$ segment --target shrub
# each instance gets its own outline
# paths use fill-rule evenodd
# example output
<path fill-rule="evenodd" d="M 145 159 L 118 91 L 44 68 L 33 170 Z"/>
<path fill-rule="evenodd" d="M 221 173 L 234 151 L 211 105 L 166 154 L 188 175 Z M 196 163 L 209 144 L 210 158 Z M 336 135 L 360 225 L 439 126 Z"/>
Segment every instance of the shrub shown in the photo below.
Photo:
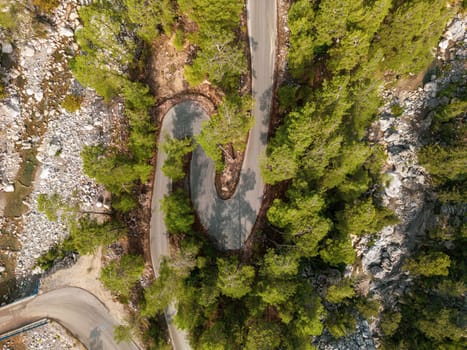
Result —
<path fill-rule="evenodd" d="M 194 222 L 194 215 L 189 198 L 186 195 L 182 190 L 178 190 L 168 195 L 167 195 L 162 199 L 161 204 L 164 215 L 165 222 L 168 232 L 172 234 L 181 234 L 189 232 Z"/>
<path fill-rule="evenodd" d="M 82 96 L 70 94 L 70 95 L 65 96 L 65 97 L 61 104 L 64 109 L 71 113 L 76 111 L 79 110 L 84 99 Z"/>
<path fill-rule="evenodd" d="M 402 115 L 404 111 L 404 108 L 398 104 L 396 103 L 391 106 L 391 112 L 394 117 L 398 117 Z"/>
<path fill-rule="evenodd" d="M 355 291 L 351 285 L 351 281 L 349 280 L 344 280 L 339 283 L 340 284 L 334 285 L 332 285 L 327 291 L 325 299 L 329 302 L 336 304 L 340 303 L 346 299 L 351 298 L 355 295 Z"/>
<path fill-rule="evenodd" d="M 112 293 L 120 295 L 127 298 L 129 297 L 131 289 L 138 281 L 144 269 L 144 261 L 142 256 L 132 255 L 123 255 L 119 261 L 114 261 L 110 263 L 104 268 L 102 269 L 100 278 L 106 288 L 110 290 Z"/>
<path fill-rule="evenodd" d="M 37 7 L 39 10 L 40 11 L 44 13 L 49 13 L 53 12 L 54 9 L 57 8 L 60 3 L 60 0 L 33 0 L 33 5 Z"/>

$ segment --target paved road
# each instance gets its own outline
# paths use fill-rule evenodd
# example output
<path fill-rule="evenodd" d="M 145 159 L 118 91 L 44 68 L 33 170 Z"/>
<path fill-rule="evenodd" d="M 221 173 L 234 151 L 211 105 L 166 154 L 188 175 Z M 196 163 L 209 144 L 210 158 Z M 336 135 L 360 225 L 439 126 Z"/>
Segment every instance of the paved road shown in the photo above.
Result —
<path fill-rule="evenodd" d="M 90 350 L 136 350 L 139 348 L 133 343 L 122 342 L 118 344 L 114 341 L 113 334 L 114 327 L 119 324 L 110 315 L 106 307 L 92 294 L 80 288 L 69 287 L 55 290 L 0 309 L 0 334 L 15 329 L 44 318 L 48 318 L 57 322 L 67 329 Z"/>
<path fill-rule="evenodd" d="M 276 0 L 250 0 L 247 4 L 251 54 L 252 58 L 252 82 L 253 96 L 256 102 L 253 112 L 255 124 L 250 133 L 244 161 L 237 189 L 231 199 L 224 201 L 217 194 L 214 182 L 215 175 L 214 164 L 199 147 L 193 153 L 190 172 L 190 184 L 193 203 L 202 223 L 207 229 L 210 235 L 217 240 L 219 246 L 226 250 L 239 249 L 248 237 L 256 220 L 263 198 L 264 184 L 260 174 L 258 158 L 266 147 L 272 97 L 276 41 Z M 170 254 L 167 235 L 159 200 L 170 191 L 171 182 L 162 172 L 161 168 L 167 156 L 161 150 L 158 154 L 153 193 L 150 240 L 152 263 L 157 277 L 161 258 Z M 162 123 L 160 145 L 167 136 L 179 138 L 199 134 L 201 123 L 209 117 L 195 102 L 185 101 L 173 107 L 166 115 Z M 169 322 L 169 330 L 175 350 L 190 349 L 185 332 L 177 329 L 172 321 L 175 311 L 173 304 L 167 312 L 166 317 Z"/>

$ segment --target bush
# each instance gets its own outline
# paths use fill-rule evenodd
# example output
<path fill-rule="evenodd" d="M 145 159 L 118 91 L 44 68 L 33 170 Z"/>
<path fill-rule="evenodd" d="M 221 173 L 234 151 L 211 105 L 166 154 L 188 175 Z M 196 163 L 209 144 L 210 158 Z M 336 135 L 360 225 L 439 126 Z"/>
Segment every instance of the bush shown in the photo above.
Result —
<path fill-rule="evenodd" d="M 65 96 L 65 97 L 61 104 L 64 109 L 71 113 L 76 111 L 79 110 L 84 99 L 82 96 L 76 95 L 71 95 L 73 94 Z"/>
<path fill-rule="evenodd" d="M 382 332 L 383 330 L 384 335 L 388 337 L 394 334 L 399 326 L 399 322 L 400 323 L 402 318 L 402 314 L 399 312 L 384 312 L 382 316 L 380 325 Z"/>
<path fill-rule="evenodd" d="M 189 232 L 195 220 L 193 210 L 189 199 L 183 191 L 184 190 L 178 190 L 164 197 L 161 202 L 162 211 L 164 212 L 164 219 L 168 232 L 172 234 L 181 234 Z"/>
<path fill-rule="evenodd" d="M 144 261 L 142 256 L 132 255 L 123 255 L 119 261 L 114 261 L 110 263 L 104 268 L 102 269 L 100 278 L 106 288 L 110 290 L 112 293 L 128 298 L 130 295 L 131 288 L 138 282 L 144 269 Z"/>
<path fill-rule="evenodd" d="M 37 7 L 40 11 L 46 13 L 50 13 L 56 8 L 57 8 L 60 3 L 60 0 L 33 0 L 33 5 Z"/>
<path fill-rule="evenodd" d="M 449 255 L 441 252 L 430 252 L 428 253 L 421 253 L 416 257 L 407 261 L 404 266 L 404 269 L 410 271 L 412 274 L 426 276 L 447 276 L 449 273 L 449 269 L 451 262 Z"/>
<path fill-rule="evenodd" d="M 398 104 L 396 103 L 391 106 L 391 112 L 394 117 L 398 117 L 402 115 L 404 111 L 404 108 Z"/>
<path fill-rule="evenodd" d="M 340 284 L 334 285 L 332 285 L 327 291 L 325 299 L 329 302 L 332 303 L 336 304 L 340 303 L 346 299 L 352 298 L 355 294 L 355 292 L 352 286 L 351 285 L 351 281 L 349 280 L 344 280 L 339 283 Z"/>

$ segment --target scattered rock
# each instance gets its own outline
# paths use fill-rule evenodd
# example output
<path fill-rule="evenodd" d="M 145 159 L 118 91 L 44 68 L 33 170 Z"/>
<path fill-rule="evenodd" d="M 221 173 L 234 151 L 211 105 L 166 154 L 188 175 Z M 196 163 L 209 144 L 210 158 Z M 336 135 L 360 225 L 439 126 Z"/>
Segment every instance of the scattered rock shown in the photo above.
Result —
<path fill-rule="evenodd" d="M 2 53 L 7 54 L 11 54 L 13 51 L 13 47 L 11 43 L 7 42 L 2 42 L 0 43 L 2 48 Z"/>
<path fill-rule="evenodd" d="M 22 55 L 25 57 L 33 57 L 35 54 L 35 49 L 33 47 L 29 46 L 24 46 L 22 49 Z"/>
<path fill-rule="evenodd" d="M 59 30 L 59 34 L 66 37 L 74 37 L 74 32 L 71 28 L 67 27 L 60 27 Z"/>
<path fill-rule="evenodd" d="M 13 193 L 15 191 L 15 187 L 14 184 L 7 184 L 4 188 L 4 192 L 9 193 Z"/>

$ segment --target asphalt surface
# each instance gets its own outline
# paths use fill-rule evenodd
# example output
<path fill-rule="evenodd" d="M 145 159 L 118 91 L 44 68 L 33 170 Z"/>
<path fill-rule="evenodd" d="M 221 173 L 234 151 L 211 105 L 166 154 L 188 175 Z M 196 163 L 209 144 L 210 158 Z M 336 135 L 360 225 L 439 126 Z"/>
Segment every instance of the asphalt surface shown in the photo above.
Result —
<path fill-rule="evenodd" d="M 199 147 L 193 153 L 190 172 L 190 184 L 192 200 L 201 222 L 223 250 L 240 249 L 251 232 L 262 203 L 264 186 L 259 167 L 259 159 L 266 147 L 272 99 L 277 28 L 276 21 L 276 0 L 251 0 L 247 2 L 252 68 L 252 87 L 255 104 L 253 111 L 255 124 L 250 132 L 244 160 L 238 185 L 234 194 L 229 200 L 223 200 L 219 197 L 215 188 L 215 171 L 214 164 Z M 166 156 L 160 149 L 158 155 L 153 192 L 150 237 L 151 257 L 155 273 L 157 278 L 161 259 L 170 255 L 167 233 L 160 204 L 160 200 L 171 191 L 171 181 L 161 172 Z M 209 118 L 196 102 L 186 101 L 173 107 L 164 117 L 159 144 L 162 144 L 167 136 L 179 138 L 198 135 L 202 122 Z M 190 349 L 186 333 L 178 329 L 172 322 L 176 309 L 172 304 L 166 313 L 173 345 L 175 350 Z"/>
<path fill-rule="evenodd" d="M 56 321 L 71 332 L 85 347 L 91 350 L 136 350 L 139 348 L 133 343 L 123 342 L 117 345 L 113 337 L 114 327 L 120 324 L 110 316 L 107 308 L 92 294 L 80 288 L 69 287 L 59 289 L 30 298 L 7 306 L 0 309 L 0 334 L 16 329 L 44 318 Z"/>

